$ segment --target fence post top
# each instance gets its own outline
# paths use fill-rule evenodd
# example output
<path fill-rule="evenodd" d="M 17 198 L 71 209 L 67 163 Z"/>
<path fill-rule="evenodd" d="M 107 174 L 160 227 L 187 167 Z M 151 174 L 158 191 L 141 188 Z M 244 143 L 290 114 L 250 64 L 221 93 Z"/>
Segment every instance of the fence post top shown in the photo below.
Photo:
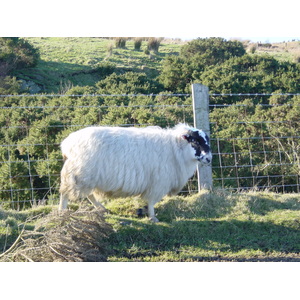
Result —
<path fill-rule="evenodd" d="M 195 88 L 203 89 L 208 91 L 208 87 L 207 86 L 200 83 L 193 83 L 192 85 L 192 89 Z"/>

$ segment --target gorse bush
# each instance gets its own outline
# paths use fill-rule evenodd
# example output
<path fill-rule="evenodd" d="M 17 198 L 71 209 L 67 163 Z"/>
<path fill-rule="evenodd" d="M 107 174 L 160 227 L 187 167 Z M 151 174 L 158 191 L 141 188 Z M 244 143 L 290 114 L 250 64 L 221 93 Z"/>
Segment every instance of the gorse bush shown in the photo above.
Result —
<path fill-rule="evenodd" d="M 243 56 L 246 52 L 242 43 L 238 41 L 228 41 L 222 38 L 208 38 L 202 39 L 198 38 L 200 39 L 193 40 L 187 44 L 182 47 L 180 55 L 184 58 L 189 59 L 202 57 L 200 58 L 205 59 L 206 64 L 208 63 L 211 65 L 221 63 L 232 57 L 238 57 Z"/>
<path fill-rule="evenodd" d="M 14 70 L 24 68 L 30 67 L 34 67 L 37 63 L 40 56 L 38 49 L 35 48 L 29 43 L 23 39 L 17 38 L 0 38 L 0 76 L 5 76 L 11 74 Z"/>
<path fill-rule="evenodd" d="M 4 77 L 0 77 L 0 93 L 1 95 L 10 94 L 18 94 L 20 91 L 20 82 L 14 77 L 6 76 Z"/>
<path fill-rule="evenodd" d="M 218 66 L 225 62 L 232 57 L 242 57 L 246 52 L 242 43 L 237 41 L 227 41 L 221 38 L 210 38 L 208 39 L 200 39 L 194 40 L 183 46 L 182 45 L 181 51 L 179 56 L 175 55 L 168 56 L 164 61 L 162 70 L 159 76 L 159 81 L 168 89 L 178 92 L 190 92 L 190 84 L 195 81 L 199 82 L 200 75 L 207 69 L 209 69 L 213 66 Z"/>

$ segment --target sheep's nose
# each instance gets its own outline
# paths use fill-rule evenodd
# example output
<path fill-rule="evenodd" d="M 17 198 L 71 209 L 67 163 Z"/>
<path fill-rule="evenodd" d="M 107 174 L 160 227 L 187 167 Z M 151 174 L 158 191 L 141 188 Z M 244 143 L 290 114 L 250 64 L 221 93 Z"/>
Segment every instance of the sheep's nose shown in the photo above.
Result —
<path fill-rule="evenodd" d="M 206 158 L 207 163 L 210 163 L 212 161 L 210 159 Z"/>

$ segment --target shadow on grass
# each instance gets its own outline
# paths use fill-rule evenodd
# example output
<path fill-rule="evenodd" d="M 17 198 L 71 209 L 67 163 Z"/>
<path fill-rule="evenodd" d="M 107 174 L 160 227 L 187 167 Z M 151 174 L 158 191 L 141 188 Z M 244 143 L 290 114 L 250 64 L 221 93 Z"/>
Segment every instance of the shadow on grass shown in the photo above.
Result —
<path fill-rule="evenodd" d="M 30 80 L 36 83 L 42 88 L 44 92 L 58 92 L 62 84 L 71 84 L 80 86 L 93 85 L 97 82 L 113 72 L 115 68 L 108 69 L 99 65 L 96 69 L 92 66 L 75 63 L 58 62 L 50 61 L 41 61 L 38 66 L 34 68 L 22 69 L 14 74 L 19 78 L 25 80 Z"/>
<path fill-rule="evenodd" d="M 256 195 L 250 195 L 248 196 L 249 198 L 247 202 L 247 205 L 250 211 L 251 212 L 255 214 L 261 215 L 265 215 L 267 213 L 271 211 L 278 210 L 299 210 L 300 208 L 299 196 L 287 195 L 287 199 L 284 202 L 273 200 L 274 195 L 273 194 L 269 195 L 268 194 L 264 195 L 264 194 L 257 193 Z"/>
<path fill-rule="evenodd" d="M 183 220 L 179 221 L 175 221 L 170 224 L 163 223 L 153 224 L 148 224 L 137 221 L 132 221 L 111 236 L 111 242 L 113 247 L 116 251 L 116 257 L 123 257 L 136 260 L 146 256 L 157 256 L 166 251 L 171 251 L 178 254 L 183 249 L 190 246 L 194 249 L 193 254 L 189 255 L 189 258 L 195 261 L 199 261 L 206 260 L 202 253 L 216 251 L 220 254 L 215 257 L 210 257 L 209 260 L 220 260 L 223 252 L 224 256 L 246 249 L 255 251 L 259 250 L 265 254 L 276 251 L 276 252 L 294 254 L 295 258 L 300 260 L 299 228 L 292 228 L 267 222 L 241 221 L 233 220 L 229 221 L 193 220 Z M 278 260 L 278 257 L 274 258 L 269 257 L 264 261 Z M 239 260 L 248 261 L 252 261 L 253 257 Z M 197 254 L 197 248 L 202 255 Z M 256 261 L 260 259 L 254 259 Z"/>
<path fill-rule="evenodd" d="M 300 206 L 299 195 L 285 195 L 269 193 L 261 193 L 257 192 L 253 193 L 239 193 L 237 194 L 231 193 L 221 190 L 222 191 L 206 192 L 188 197 L 180 197 L 180 196 L 164 199 L 156 205 L 157 211 L 158 219 L 167 222 L 171 222 L 176 219 L 181 218 L 185 219 L 206 218 L 218 218 L 230 215 L 230 214 L 239 215 L 254 215 L 263 216 L 271 212 L 279 210 L 288 210 L 295 211 L 300 210 Z"/>
<path fill-rule="evenodd" d="M 189 258 L 196 261 L 205 260 L 210 256 L 209 260 L 220 260 L 220 256 L 226 261 L 226 257 L 235 256 L 235 260 L 250 261 L 260 261 L 254 256 L 258 253 L 264 256 L 261 261 L 276 261 L 284 259 L 286 261 L 300 261 L 300 223 L 297 212 L 300 208 L 299 196 L 260 193 L 230 194 L 222 192 L 218 193 L 204 193 L 186 198 L 176 197 L 165 199 L 157 204 L 157 214 L 162 223 L 152 224 L 135 219 L 127 220 L 121 228 L 111 236 L 111 242 L 116 251 L 116 257 L 123 257 L 138 260 L 146 256 L 157 256 L 164 252 L 173 252 L 178 258 L 184 249 L 192 249 L 191 254 L 185 254 L 185 258 Z M 215 258 L 211 257 L 212 253 L 219 253 Z M 246 251 L 248 256 L 241 257 Z"/>

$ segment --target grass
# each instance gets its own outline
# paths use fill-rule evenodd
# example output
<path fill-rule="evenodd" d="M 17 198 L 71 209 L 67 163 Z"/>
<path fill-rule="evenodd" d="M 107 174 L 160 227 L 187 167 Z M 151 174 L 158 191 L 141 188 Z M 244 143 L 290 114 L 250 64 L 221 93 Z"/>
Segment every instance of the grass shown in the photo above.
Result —
<path fill-rule="evenodd" d="M 291 261 L 300 261 L 299 203 L 299 195 L 295 196 L 279 195 L 268 193 L 231 194 L 220 191 L 212 193 L 205 193 L 185 198 L 181 197 L 167 198 L 157 205 L 158 218 L 163 222 L 156 224 L 150 224 L 145 220 L 137 220 L 125 215 L 122 221 L 123 227 L 118 224 L 119 220 L 115 219 L 116 233 L 111 236 L 113 246 L 116 250 L 117 254 L 111 257 L 110 261 Z"/>
<path fill-rule="evenodd" d="M 204 191 L 199 194 L 186 197 L 178 196 L 165 198 L 156 205 L 157 216 L 160 222 L 155 224 L 150 223 L 146 217 L 142 218 L 136 218 L 136 209 L 144 205 L 135 198 L 109 200 L 105 205 L 110 212 L 106 215 L 106 220 L 114 229 L 113 233 L 109 235 L 108 242 L 111 253 L 106 259 L 113 262 L 128 261 L 164 262 L 169 261 L 175 262 L 222 261 L 300 261 L 300 194 L 278 194 L 266 192 L 231 193 L 220 190 L 210 192 Z M 17 223 L 23 223 L 26 215 L 31 215 L 32 212 L 1 212 L 2 216 L 0 236 L 0 249 L 3 250 L 3 244 L 7 239 L 7 247 L 16 237 L 18 232 L 10 231 L 10 227 L 17 228 Z M 43 211 L 46 208 L 39 208 Z"/>
<path fill-rule="evenodd" d="M 116 71 L 120 73 L 130 70 L 137 72 L 144 72 L 150 77 L 156 77 L 161 69 L 161 62 L 167 55 L 174 54 L 178 54 L 180 50 L 180 43 L 162 42 L 158 53 L 149 55 L 144 52 L 148 44 L 144 40 L 140 51 L 134 50 L 134 41 L 127 41 L 125 49 L 116 49 L 114 45 L 114 40 L 99 38 L 77 37 L 79 38 L 59 38 L 49 37 L 47 38 L 25 38 L 40 51 L 40 60 L 35 68 L 20 70 L 15 75 L 22 79 L 33 81 L 42 87 L 45 92 L 62 92 L 72 86 L 80 86 L 93 85 L 98 81 L 102 79 L 101 75 L 91 71 L 100 63 L 107 62 L 116 65 Z M 111 55 L 108 49 L 112 46 Z"/>
<path fill-rule="evenodd" d="M 12 245 L 19 235 L 23 228 L 27 230 L 33 230 L 35 226 L 36 221 L 51 212 L 53 208 L 52 206 L 41 206 L 23 211 L 7 210 L 0 209 L 0 254 L 8 249 Z"/>
<path fill-rule="evenodd" d="M 258 54 L 263 54 L 267 53 L 275 58 L 280 61 L 283 61 L 296 62 L 300 55 L 300 42 L 298 41 L 294 41 L 290 42 L 275 43 L 270 47 L 265 47 L 261 46 L 256 49 L 255 53 Z M 254 46 L 251 43 L 249 47 Z"/>

